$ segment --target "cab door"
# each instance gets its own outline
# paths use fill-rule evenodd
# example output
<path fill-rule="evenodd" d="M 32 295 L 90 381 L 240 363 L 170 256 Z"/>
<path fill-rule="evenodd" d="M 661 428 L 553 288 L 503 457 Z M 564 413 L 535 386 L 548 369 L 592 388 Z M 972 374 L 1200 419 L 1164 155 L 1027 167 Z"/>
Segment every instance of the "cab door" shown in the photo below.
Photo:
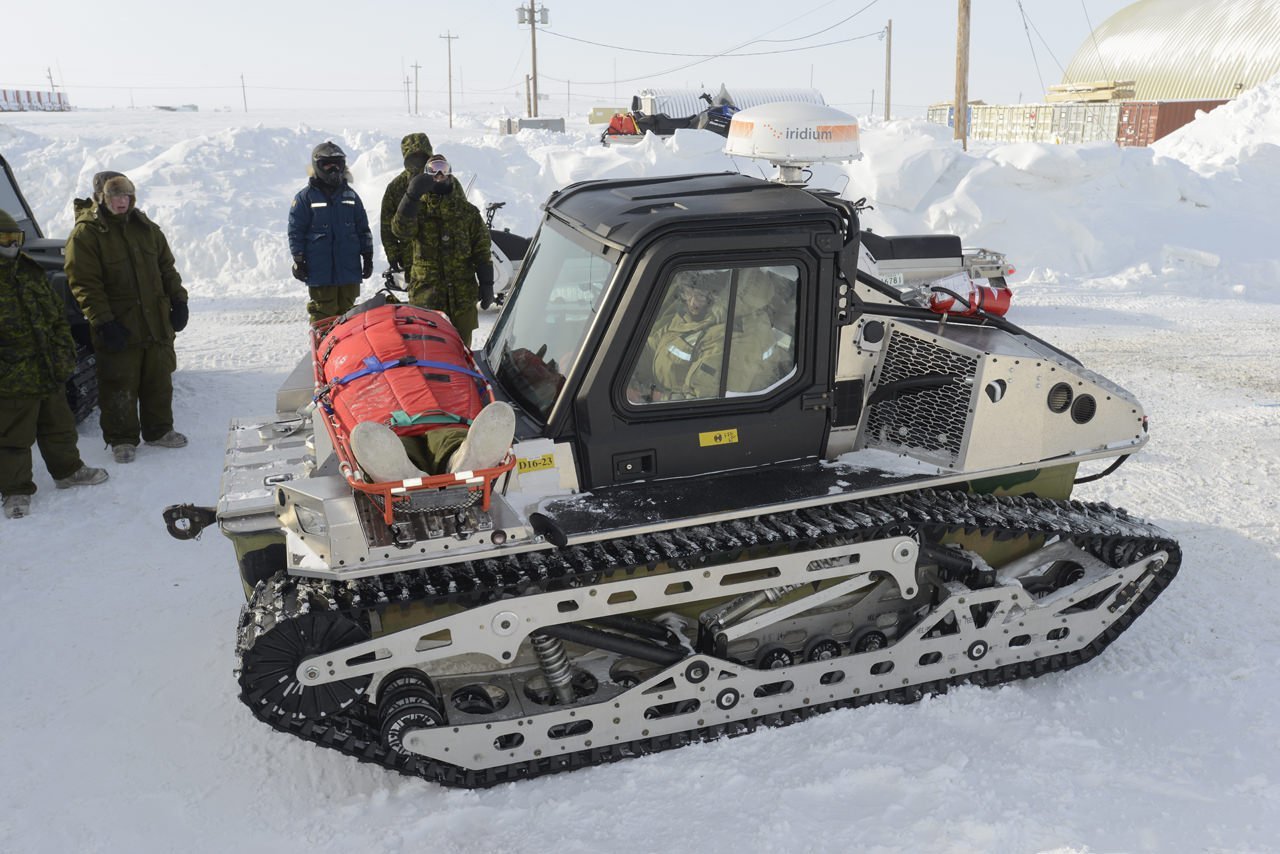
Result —
<path fill-rule="evenodd" d="M 585 489 L 645 480 L 693 476 L 819 456 L 830 426 L 830 376 L 834 356 L 832 272 L 830 259 L 809 248 L 809 234 L 737 234 L 728 239 L 722 231 L 715 239 L 690 237 L 667 239 L 643 255 L 630 274 L 630 283 L 576 395 L 573 414 L 580 470 L 587 475 Z"/>

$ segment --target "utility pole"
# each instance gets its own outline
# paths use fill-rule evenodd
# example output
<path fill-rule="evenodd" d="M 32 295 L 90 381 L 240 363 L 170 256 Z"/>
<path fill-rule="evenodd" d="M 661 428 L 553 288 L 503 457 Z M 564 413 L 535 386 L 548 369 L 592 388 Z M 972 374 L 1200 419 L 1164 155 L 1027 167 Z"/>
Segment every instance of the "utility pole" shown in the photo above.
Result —
<path fill-rule="evenodd" d="M 958 13 L 954 124 L 954 138 L 962 141 L 962 149 L 967 151 L 968 123 L 968 99 L 967 84 L 969 61 L 970 21 L 970 0 L 958 0 Z"/>
<path fill-rule="evenodd" d="M 530 75 L 526 74 L 525 79 L 526 110 L 528 115 L 532 118 L 531 81 Z"/>
<path fill-rule="evenodd" d="M 247 93 L 245 85 L 245 81 L 243 73 L 240 76 L 241 80 L 242 90 L 242 99 L 245 113 L 247 113 Z"/>
<path fill-rule="evenodd" d="M 886 29 L 886 45 L 885 90 L 884 120 L 886 123 L 890 121 L 891 99 L 891 63 L 892 41 L 892 20 L 889 19 Z"/>
<path fill-rule="evenodd" d="M 406 73 L 404 81 L 406 100 L 406 112 L 411 114 L 410 91 L 410 79 Z"/>
<path fill-rule="evenodd" d="M 452 67 L 451 53 L 452 41 L 458 39 L 458 36 L 454 36 L 447 29 L 447 34 L 439 37 L 446 40 L 447 48 L 448 80 L 448 96 L 449 128 L 453 127 Z"/>
<path fill-rule="evenodd" d="M 415 116 L 419 115 L 419 70 L 422 67 L 416 62 L 410 67 L 414 69 L 414 106 L 413 113 Z"/>
<path fill-rule="evenodd" d="M 539 22 L 545 25 L 549 22 L 548 9 L 544 6 L 535 9 L 535 0 L 530 0 L 527 7 L 522 6 L 517 8 L 518 16 L 518 24 L 529 24 L 531 36 L 531 57 L 532 73 L 528 78 L 531 84 L 529 117 L 538 117 L 538 95 L 536 29 Z"/>

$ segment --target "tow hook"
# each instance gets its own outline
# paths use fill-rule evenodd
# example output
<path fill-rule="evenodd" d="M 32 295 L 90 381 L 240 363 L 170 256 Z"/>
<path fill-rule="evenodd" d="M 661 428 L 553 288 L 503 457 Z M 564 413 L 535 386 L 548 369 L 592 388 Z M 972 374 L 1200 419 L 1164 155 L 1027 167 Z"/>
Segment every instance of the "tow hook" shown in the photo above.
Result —
<path fill-rule="evenodd" d="M 169 534 L 173 537 L 180 540 L 198 539 L 205 527 L 217 523 L 216 509 L 189 504 L 171 505 L 165 509 L 162 514 Z"/>

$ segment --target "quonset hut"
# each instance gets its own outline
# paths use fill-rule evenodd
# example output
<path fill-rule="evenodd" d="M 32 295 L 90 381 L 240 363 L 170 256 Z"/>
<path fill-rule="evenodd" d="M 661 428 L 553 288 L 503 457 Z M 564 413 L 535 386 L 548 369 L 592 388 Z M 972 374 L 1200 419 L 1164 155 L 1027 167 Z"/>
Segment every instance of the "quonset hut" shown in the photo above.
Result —
<path fill-rule="evenodd" d="M 1273 0 L 1140 0 L 1110 16 L 1078 50 L 1064 72 L 1063 84 L 1105 80 L 1133 82 L 1133 98 L 1140 101 L 1230 99 L 1280 73 L 1280 2 Z"/>
<path fill-rule="evenodd" d="M 972 102 L 969 107 L 969 139 L 986 141 L 1074 143 L 1113 141 L 1122 146 L 1146 146 L 1247 90 L 1280 74 L 1280 0 L 1139 0 L 1111 16 L 1086 39 L 1066 69 L 1061 84 L 1051 87 L 1044 104 L 992 105 Z M 954 126 L 952 105 L 947 101 L 929 107 L 929 121 Z"/>

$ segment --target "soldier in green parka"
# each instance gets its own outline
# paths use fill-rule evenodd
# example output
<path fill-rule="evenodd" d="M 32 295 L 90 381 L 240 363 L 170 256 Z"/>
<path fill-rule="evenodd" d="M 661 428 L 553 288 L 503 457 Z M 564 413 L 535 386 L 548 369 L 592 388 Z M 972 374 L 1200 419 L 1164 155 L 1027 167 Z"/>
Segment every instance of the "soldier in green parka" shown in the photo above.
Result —
<path fill-rule="evenodd" d="M 486 310 L 493 302 L 493 270 L 490 251 L 490 236 L 479 210 L 466 199 L 461 186 L 451 174 L 451 166 L 443 155 L 435 154 L 428 160 L 424 172 L 411 179 L 392 219 L 392 228 L 395 235 L 410 242 L 412 249 L 412 263 L 408 273 L 410 303 L 446 313 L 469 347 L 472 334 L 478 327 L 477 299 Z"/>
<path fill-rule="evenodd" d="M 183 330 L 188 320 L 187 296 L 166 239 L 160 228 L 136 207 L 136 191 L 132 182 L 120 172 L 102 172 L 94 176 L 94 199 L 75 199 L 76 221 L 66 246 L 65 268 L 72 291 L 91 326 L 91 337 L 97 356 L 101 431 L 117 463 L 133 462 L 140 436 L 147 444 L 167 448 L 185 447 L 188 438 L 173 429 L 172 398 L 172 373 L 176 369 L 175 332 Z"/>
<path fill-rule="evenodd" d="M 404 169 L 394 177 L 385 190 L 381 205 L 380 224 L 381 241 L 391 270 L 396 273 L 406 270 L 412 263 L 411 241 L 396 236 L 392 228 L 392 221 L 410 180 L 415 176 L 422 174 L 426 163 L 434 152 L 427 133 L 411 133 L 403 137 L 401 147 Z"/>
<path fill-rule="evenodd" d="M 0 493 L 5 517 L 17 519 L 28 514 L 31 496 L 37 490 L 33 480 L 31 447 L 36 444 L 57 488 L 98 484 L 108 479 L 106 470 L 85 466 L 78 452 L 76 420 L 66 400 L 64 385 L 76 367 L 75 348 L 61 298 L 53 291 L 40 264 L 21 252 L 25 234 L 8 212 L 0 210 Z"/>

